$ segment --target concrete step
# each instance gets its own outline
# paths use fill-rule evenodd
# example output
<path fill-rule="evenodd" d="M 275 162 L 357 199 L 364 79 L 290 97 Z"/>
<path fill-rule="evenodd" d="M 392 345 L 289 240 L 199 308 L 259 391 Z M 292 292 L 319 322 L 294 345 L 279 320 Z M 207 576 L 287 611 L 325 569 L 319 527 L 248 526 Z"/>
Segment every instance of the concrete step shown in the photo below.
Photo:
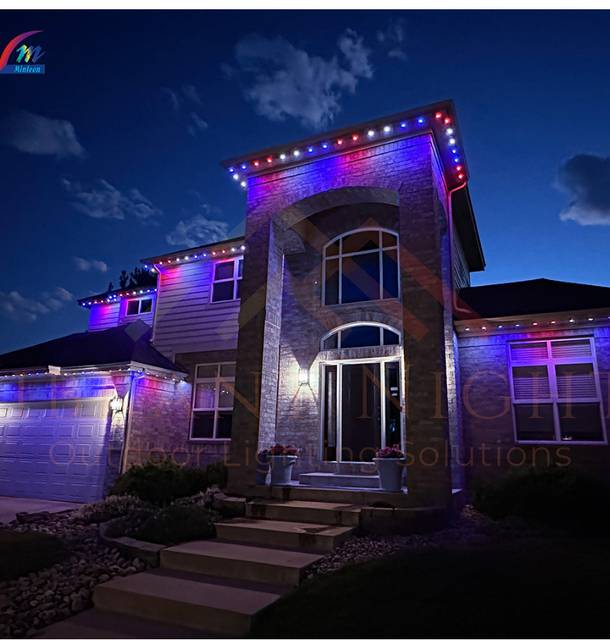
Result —
<path fill-rule="evenodd" d="M 298 585 L 305 569 L 323 556 L 316 554 L 229 543 L 211 540 L 189 542 L 162 550 L 160 556 L 161 568 L 193 572 L 213 576 L 281 585 Z"/>
<path fill-rule="evenodd" d="M 375 475 L 368 475 L 360 474 L 356 475 L 348 474 L 317 472 L 299 474 L 299 481 L 301 485 L 305 485 L 313 487 L 353 488 L 370 488 L 375 489 L 379 488 L 379 476 Z"/>
<path fill-rule="evenodd" d="M 180 626 L 164 624 L 156 621 L 94 609 L 89 609 L 67 619 L 53 624 L 40 631 L 35 637 L 40 638 L 66 639 L 125 638 L 151 639 L 174 638 L 207 638 L 218 637 L 218 634 L 208 633 Z"/>
<path fill-rule="evenodd" d="M 368 505 L 407 508 L 416 505 L 414 497 L 405 490 L 398 492 L 389 492 L 378 489 L 346 488 L 330 488 L 314 487 L 303 485 L 294 485 L 290 486 L 259 487 L 264 490 L 254 494 L 263 499 L 276 499 L 284 502 L 289 501 L 303 501 L 323 503 L 347 503 L 354 507 L 359 507 Z"/>
<path fill-rule="evenodd" d="M 201 630 L 210 634 L 245 635 L 250 629 L 253 617 L 280 597 L 278 593 L 256 590 L 247 585 L 233 586 L 212 581 L 202 581 L 197 578 L 191 579 L 188 574 L 170 575 L 156 571 L 148 571 L 125 577 L 115 578 L 96 587 L 93 594 L 94 605 L 98 610 L 137 617 L 162 623 Z"/>
<path fill-rule="evenodd" d="M 349 503 L 321 502 L 298 500 L 281 501 L 277 500 L 257 500 L 246 503 L 246 516 L 250 518 L 259 519 L 287 521 L 353 527 L 358 526 L 360 521 L 360 508 Z"/>
<path fill-rule="evenodd" d="M 298 548 L 308 551 L 325 553 L 330 552 L 349 537 L 353 531 L 353 527 L 338 526 L 300 522 L 243 518 L 236 518 L 228 521 L 216 523 L 217 538 L 221 540 L 249 544 L 287 548 Z"/>

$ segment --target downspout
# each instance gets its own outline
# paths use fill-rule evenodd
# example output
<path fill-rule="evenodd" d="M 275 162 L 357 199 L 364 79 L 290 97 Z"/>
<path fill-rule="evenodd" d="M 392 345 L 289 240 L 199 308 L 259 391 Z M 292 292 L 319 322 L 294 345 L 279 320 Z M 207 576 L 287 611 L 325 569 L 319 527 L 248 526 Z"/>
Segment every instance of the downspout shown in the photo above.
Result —
<path fill-rule="evenodd" d="M 129 392 L 128 390 L 129 397 L 128 406 L 124 416 L 124 430 L 123 445 L 119 468 L 119 474 L 123 474 L 126 469 L 127 459 L 127 455 L 130 433 L 130 428 L 131 410 L 133 406 L 134 399 L 134 395 L 133 391 L 135 379 L 135 371 L 131 371 L 130 375 Z"/>
<path fill-rule="evenodd" d="M 464 188 L 469 184 L 466 178 L 463 183 L 448 191 L 448 223 L 449 231 L 450 255 L 453 259 L 454 239 L 453 199 L 452 198 L 454 193 Z M 452 312 L 452 317 L 454 312 L 458 307 L 456 296 L 453 268 L 453 260 L 451 260 L 450 270 L 451 284 Z"/>

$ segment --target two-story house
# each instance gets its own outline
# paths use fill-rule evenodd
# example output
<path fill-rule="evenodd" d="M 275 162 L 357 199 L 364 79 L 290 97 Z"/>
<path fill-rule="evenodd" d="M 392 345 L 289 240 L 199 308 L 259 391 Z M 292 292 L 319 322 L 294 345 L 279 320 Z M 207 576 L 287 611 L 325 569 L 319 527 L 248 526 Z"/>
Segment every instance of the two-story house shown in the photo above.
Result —
<path fill-rule="evenodd" d="M 540 280 L 472 287 L 469 276 L 485 265 L 468 188 L 469 174 L 453 102 L 447 101 L 241 156 L 224 163 L 230 182 L 247 190 L 245 237 L 144 259 L 142 263 L 159 274 L 156 287 L 115 291 L 78 301 L 90 311 L 88 331 L 0 356 L 0 494 L 88 500 L 99 498 L 116 473 L 131 464 L 167 454 L 191 465 L 226 460 L 233 489 L 252 494 L 268 489 L 255 487 L 256 452 L 279 441 L 301 449 L 294 477 L 296 489 L 343 488 L 374 493 L 377 481 L 372 460 L 379 447 L 398 445 L 407 455 L 404 504 L 448 505 L 453 494 L 473 482 L 528 465 L 575 464 L 607 477 L 610 460 L 606 432 L 610 362 L 610 288 Z"/>

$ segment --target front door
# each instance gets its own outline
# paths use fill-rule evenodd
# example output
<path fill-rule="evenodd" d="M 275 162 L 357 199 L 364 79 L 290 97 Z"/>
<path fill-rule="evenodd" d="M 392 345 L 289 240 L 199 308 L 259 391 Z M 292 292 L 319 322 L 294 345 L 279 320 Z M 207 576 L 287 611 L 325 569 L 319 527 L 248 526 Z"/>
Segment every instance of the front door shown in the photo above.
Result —
<path fill-rule="evenodd" d="M 370 462 L 380 447 L 398 445 L 402 443 L 399 360 L 367 360 L 365 361 L 328 363 L 324 366 L 323 421 L 324 458 L 328 461 L 355 462 Z"/>

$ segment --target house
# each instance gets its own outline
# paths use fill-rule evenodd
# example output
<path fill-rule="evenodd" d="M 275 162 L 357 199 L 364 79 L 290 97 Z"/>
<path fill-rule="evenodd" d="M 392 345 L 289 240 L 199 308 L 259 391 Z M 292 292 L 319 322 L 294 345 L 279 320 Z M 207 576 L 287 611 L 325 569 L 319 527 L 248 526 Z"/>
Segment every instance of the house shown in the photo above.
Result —
<path fill-rule="evenodd" d="M 377 448 L 397 445 L 407 453 L 404 505 L 448 505 L 457 491 L 521 466 L 574 464 L 607 477 L 610 463 L 606 430 L 610 360 L 610 288 L 544 280 L 471 287 L 470 274 L 484 269 L 485 262 L 468 189 L 469 172 L 453 102 L 447 101 L 240 156 L 224 163 L 229 179 L 247 192 L 245 237 L 142 259 L 142 263 L 159 274 L 155 287 L 117 290 L 78 301 L 90 312 L 87 332 L 0 356 L 0 493 L 87 501 L 99 497 L 114 476 L 129 465 L 166 454 L 191 465 L 223 460 L 230 465 L 230 482 L 235 491 L 267 496 L 271 488 L 255 486 L 256 451 L 281 441 L 301 448 L 292 492 L 355 487 L 376 501 L 373 459 Z"/>

